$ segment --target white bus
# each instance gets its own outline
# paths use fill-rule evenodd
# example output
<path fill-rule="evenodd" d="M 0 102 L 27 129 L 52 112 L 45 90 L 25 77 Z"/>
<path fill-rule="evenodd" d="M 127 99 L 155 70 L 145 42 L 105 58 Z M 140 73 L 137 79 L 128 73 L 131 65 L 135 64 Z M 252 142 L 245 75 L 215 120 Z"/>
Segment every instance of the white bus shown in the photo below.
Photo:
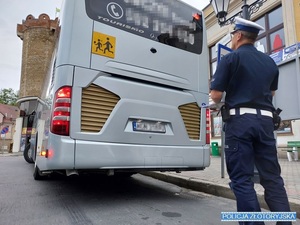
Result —
<path fill-rule="evenodd" d="M 63 172 L 67 175 L 96 171 L 110 175 L 119 174 L 131 174 L 143 171 L 173 171 L 202 170 L 210 165 L 209 133 L 207 133 L 209 114 L 200 106 L 208 104 L 208 52 L 204 17 L 201 11 L 178 0 L 85 0 L 81 1 L 65 0 L 61 9 L 59 34 L 52 64 L 52 68 L 44 81 L 44 92 L 37 102 L 35 113 L 36 119 L 33 124 L 35 132 L 31 133 L 30 158 L 34 164 L 34 179 L 41 179 L 44 175 L 55 172 Z"/>

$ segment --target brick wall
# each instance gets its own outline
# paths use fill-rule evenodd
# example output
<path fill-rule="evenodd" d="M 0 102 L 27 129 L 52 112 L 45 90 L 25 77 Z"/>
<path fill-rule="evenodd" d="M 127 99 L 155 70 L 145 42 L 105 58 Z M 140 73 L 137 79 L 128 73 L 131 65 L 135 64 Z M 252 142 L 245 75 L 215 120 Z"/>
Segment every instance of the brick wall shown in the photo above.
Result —
<path fill-rule="evenodd" d="M 24 20 L 22 24 L 17 24 L 17 34 L 23 42 L 22 63 L 19 97 L 34 96 L 41 96 L 42 89 L 42 85 L 45 75 L 48 71 L 50 64 L 50 62 L 55 45 L 56 37 L 57 37 L 58 19 L 51 20 L 47 14 L 41 14 L 37 19 L 30 15 L 27 16 L 26 20 Z"/>

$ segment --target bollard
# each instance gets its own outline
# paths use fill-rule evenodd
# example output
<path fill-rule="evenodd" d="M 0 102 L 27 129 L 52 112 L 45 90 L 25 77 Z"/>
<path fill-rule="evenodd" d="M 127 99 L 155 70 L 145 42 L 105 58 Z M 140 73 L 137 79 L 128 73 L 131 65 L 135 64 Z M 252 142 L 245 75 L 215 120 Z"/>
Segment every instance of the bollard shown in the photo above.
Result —
<path fill-rule="evenodd" d="M 294 161 L 292 160 L 298 161 L 298 151 L 297 147 L 293 147 L 292 150 L 288 150 L 287 153 L 288 161 L 291 161 L 289 162 Z"/>
<path fill-rule="evenodd" d="M 298 161 L 298 148 L 297 147 L 293 147 L 293 151 L 292 151 L 294 156 L 294 160 L 297 161 Z"/>

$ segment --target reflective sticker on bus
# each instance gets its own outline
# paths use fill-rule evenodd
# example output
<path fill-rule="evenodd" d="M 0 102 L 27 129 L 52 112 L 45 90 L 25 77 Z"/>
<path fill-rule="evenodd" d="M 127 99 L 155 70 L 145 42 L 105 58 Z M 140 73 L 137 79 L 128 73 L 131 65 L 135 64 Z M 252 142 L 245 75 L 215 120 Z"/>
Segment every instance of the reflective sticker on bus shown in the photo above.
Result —
<path fill-rule="evenodd" d="M 115 57 L 116 43 L 116 38 L 112 36 L 105 34 L 97 32 L 93 32 L 92 49 L 92 53 L 95 54 L 101 55 L 106 57 L 113 58 Z"/>

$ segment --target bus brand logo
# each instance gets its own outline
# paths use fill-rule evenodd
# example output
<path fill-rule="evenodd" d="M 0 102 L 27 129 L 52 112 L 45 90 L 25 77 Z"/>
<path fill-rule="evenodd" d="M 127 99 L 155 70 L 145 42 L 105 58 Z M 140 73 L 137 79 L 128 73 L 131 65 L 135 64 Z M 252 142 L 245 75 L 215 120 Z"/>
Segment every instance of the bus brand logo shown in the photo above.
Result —
<path fill-rule="evenodd" d="M 112 2 L 107 5 L 107 11 L 110 16 L 115 19 L 119 19 L 123 17 L 124 13 L 122 7 L 118 4 L 114 2 Z"/>
<path fill-rule="evenodd" d="M 97 32 L 93 32 L 92 49 L 92 53 L 100 55 L 111 58 L 114 58 L 116 49 L 115 50 L 116 43 L 116 39 L 115 37 L 104 34 Z"/>

